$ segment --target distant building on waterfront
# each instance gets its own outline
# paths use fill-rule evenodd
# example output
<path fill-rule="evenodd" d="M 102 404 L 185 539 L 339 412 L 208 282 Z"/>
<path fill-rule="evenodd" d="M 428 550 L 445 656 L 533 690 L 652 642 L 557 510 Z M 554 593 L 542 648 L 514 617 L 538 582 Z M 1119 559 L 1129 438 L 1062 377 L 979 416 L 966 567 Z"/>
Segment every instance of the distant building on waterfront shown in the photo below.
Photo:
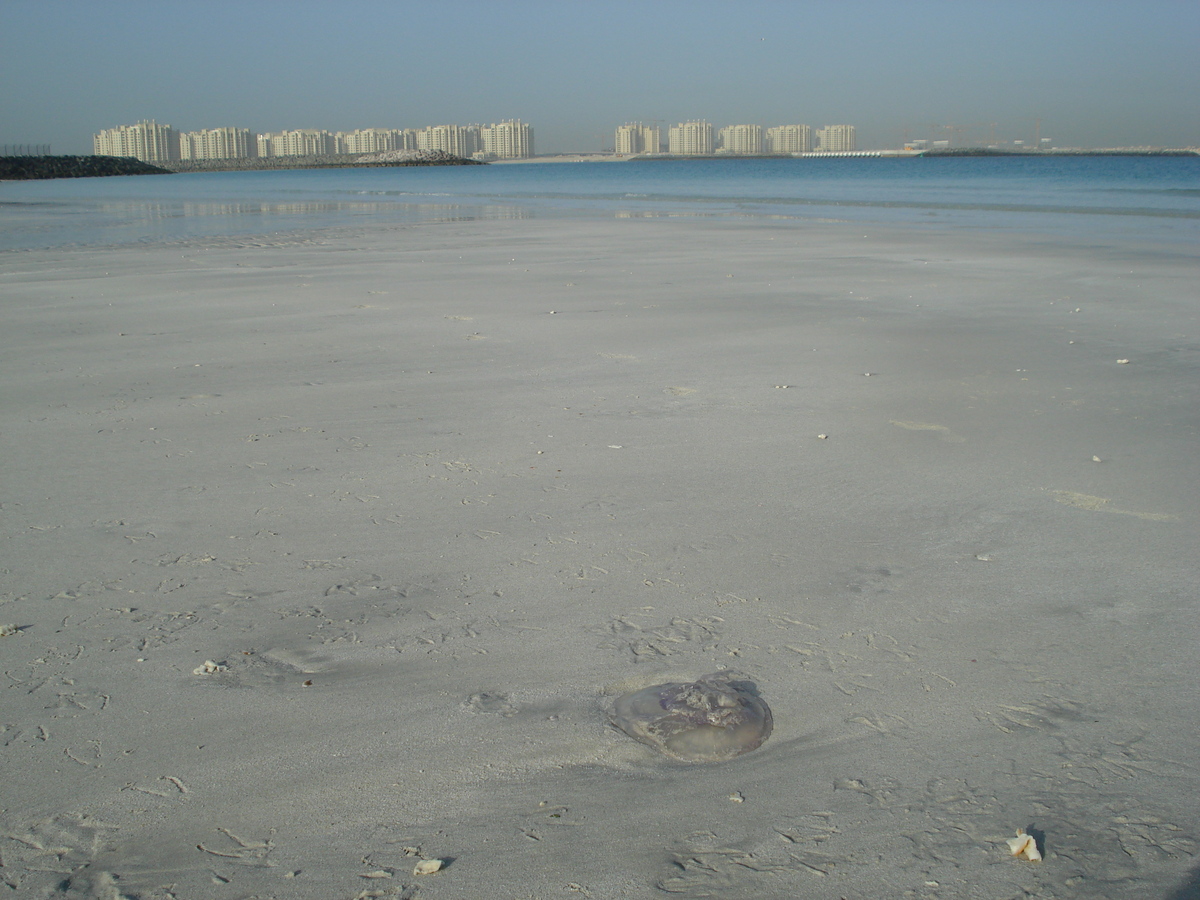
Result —
<path fill-rule="evenodd" d="M 715 144 L 713 128 L 706 120 L 684 122 L 670 127 L 668 134 L 668 145 L 669 153 L 676 155 L 712 155 L 715 150 Z"/>
<path fill-rule="evenodd" d="M 718 136 L 718 150 L 728 153 L 743 154 L 761 154 L 763 150 L 763 130 L 761 126 L 755 125 L 731 125 L 720 129 Z"/>
<path fill-rule="evenodd" d="M 412 129 L 394 129 L 371 128 L 356 130 L 352 132 L 338 132 L 335 136 L 340 154 L 356 154 L 375 153 L 399 150 L 417 150 L 416 130 Z"/>
<path fill-rule="evenodd" d="M 526 158 L 534 156 L 534 136 L 533 127 L 518 120 L 507 120 L 497 123 L 479 127 L 479 153 L 486 158 Z"/>
<path fill-rule="evenodd" d="M 646 126 L 639 122 L 617 126 L 614 143 L 615 153 L 619 155 L 634 155 L 644 153 L 661 153 L 661 129 L 657 126 Z"/>
<path fill-rule="evenodd" d="M 149 163 L 177 160 L 181 157 L 179 134 L 171 125 L 159 125 L 155 120 L 144 120 L 134 125 L 119 126 L 101 131 L 93 136 L 93 147 L 95 155 L 119 157 L 133 157 Z"/>
<path fill-rule="evenodd" d="M 250 158 L 258 155 L 257 137 L 247 129 L 227 127 L 180 133 L 179 138 L 179 160 L 235 159 Z"/>
<path fill-rule="evenodd" d="M 772 127 L 767 129 L 764 150 L 769 153 L 789 154 L 811 152 L 813 148 L 813 133 L 810 126 L 801 124 Z"/>
<path fill-rule="evenodd" d="M 335 135 L 327 131 L 311 129 L 301 129 L 263 134 L 257 136 L 258 153 L 259 157 L 281 157 L 304 156 L 335 155 L 339 152 Z"/>
<path fill-rule="evenodd" d="M 827 125 L 817 131 L 818 150 L 822 152 L 848 152 L 856 150 L 856 128 L 851 125 Z"/>
<path fill-rule="evenodd" d="M 440 150 L 464 158 L 470 158 L 480 150 L 480 126 L 439 125 L 420 129 L 416 132 L 417 150 Z"/>

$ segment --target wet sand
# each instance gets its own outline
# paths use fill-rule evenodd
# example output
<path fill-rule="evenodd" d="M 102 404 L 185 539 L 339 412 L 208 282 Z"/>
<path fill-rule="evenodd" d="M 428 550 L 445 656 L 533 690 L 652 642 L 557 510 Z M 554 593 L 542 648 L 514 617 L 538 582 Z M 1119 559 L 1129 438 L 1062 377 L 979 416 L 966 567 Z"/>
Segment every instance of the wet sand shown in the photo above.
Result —
<path fill-rule="evenodd" d="M 529 897 L 1194 897 L 1200 889 L 1200 771 L 1196 549 L 1200 544 L 1197 257 L 1193 249 L 827 223 L 648 219 L 473 222 L 158 246 L 0 254 L 1 623 L 17 630 L 2 637 L 0 878 L 21 896 L 178 898 Z M 618 694 L 725 669 L 745 674 L 771 708 L 775 730 L 759 749 L 710 766 L 676 763 L 610 726 L 607 711 Z M 1023 827 L 1040 840 L 1044 862 L 1013 859 L 1005 842 Z M 412 874 L 421 858 L 448 862 L 436 875 Z"/>

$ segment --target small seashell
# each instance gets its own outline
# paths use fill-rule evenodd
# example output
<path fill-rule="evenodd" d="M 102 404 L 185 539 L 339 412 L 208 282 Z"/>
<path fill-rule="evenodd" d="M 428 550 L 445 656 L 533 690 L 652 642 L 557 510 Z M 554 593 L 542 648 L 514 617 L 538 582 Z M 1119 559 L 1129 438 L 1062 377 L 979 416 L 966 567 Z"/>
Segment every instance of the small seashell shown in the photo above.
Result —
<path fill-rule="evenodd" d="M 1092 456 L 1092 461 L 1097 463 L 1102 462 L 1102 461 L 1100 457 L 1096 455 Z"/>
<path fill-rule="evenodd" d="M 1028 834 L 1022 829 L 1018 829 L 1014 838 L 1010 838 L 1006 841 L 1013 856 L 1031 861 L 1043 861 L 1034 836 Z"/>
<path fill-rule="evenodd" d="M 16 624 L 5 624 L 0 626 L 0 637 L 13 635 L 19 633 L 20 629 Z"/>
<path fill-rule="evenodd" d="M 414 868 L 413 875 L 430 875 L 439 872 L 443 867 L 443 860 L 439 859 L 426 859 L 418 862 Z"/>
<path fill-rule="evenodd" d="M 826 440 L 828 438 L 828 434 L 822 433 L 817 435 L 817 438 L 822 440 Z"/>
<path fill-rule="evenodd" d="M 1127 364 L 1131 361 L 1128 359 L 1118 359 L 1116 364 Z"/>
<path fill-rule="evenodd" d="M 203 675 L 214 674 L 226 671 L 229 667 L 223 663 L 218 663 L 211 660 L 206 660 L 202 665 L 193 670 L 193 675 Z"/>

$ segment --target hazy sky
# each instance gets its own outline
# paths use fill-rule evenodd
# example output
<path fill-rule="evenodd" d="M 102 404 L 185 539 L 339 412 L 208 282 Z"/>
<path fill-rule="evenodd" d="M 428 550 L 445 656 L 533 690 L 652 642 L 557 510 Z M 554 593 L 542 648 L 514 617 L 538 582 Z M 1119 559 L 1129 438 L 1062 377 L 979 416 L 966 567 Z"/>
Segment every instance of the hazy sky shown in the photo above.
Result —
<path fill-rule="evenodd" d="M 231 125 L 262 132 L 295 128 L 415 127 L 522 119 L 533 125 L 539 154 L 611 147 L 614 127 L 630 120 L 674 122 L 702 117 L 714 124 L 854 124 L 861 148 L 896 146 L 904 138 L 970 135 L 976 143 L 989 137 L 1030 139 L 1040 117 L 1042 134 L 1061 146 L 1200 145 L 1200 2 L 1193 0 L 708 0 L 256 0 L 0 0 L 0 143 L 50 143 L 55 153 L 89 153 L 94 131 L 151 117 L 185 131 Z"/>

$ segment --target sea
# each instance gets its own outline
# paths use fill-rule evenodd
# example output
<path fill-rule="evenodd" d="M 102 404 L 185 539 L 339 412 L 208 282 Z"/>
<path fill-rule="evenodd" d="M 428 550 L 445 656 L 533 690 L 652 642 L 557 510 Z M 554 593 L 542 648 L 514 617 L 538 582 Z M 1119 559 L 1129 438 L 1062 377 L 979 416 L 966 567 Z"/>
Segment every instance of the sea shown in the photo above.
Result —
<path fill-rule="evenodd" d="M 921 229 L 942 228 L 1008 230 L 1089 239 L 1200 244 L 1200 156 L 1048 156 L 998 157 L 639 159 L 609 162 L 531 162 L 477 166 L 315 169 L 193 173 L 168 175 L 0 182 L 0 251 L 161 243 L 351 227 L 371 227 L 487 219 L 677 217 L 873 223 Z"/>

